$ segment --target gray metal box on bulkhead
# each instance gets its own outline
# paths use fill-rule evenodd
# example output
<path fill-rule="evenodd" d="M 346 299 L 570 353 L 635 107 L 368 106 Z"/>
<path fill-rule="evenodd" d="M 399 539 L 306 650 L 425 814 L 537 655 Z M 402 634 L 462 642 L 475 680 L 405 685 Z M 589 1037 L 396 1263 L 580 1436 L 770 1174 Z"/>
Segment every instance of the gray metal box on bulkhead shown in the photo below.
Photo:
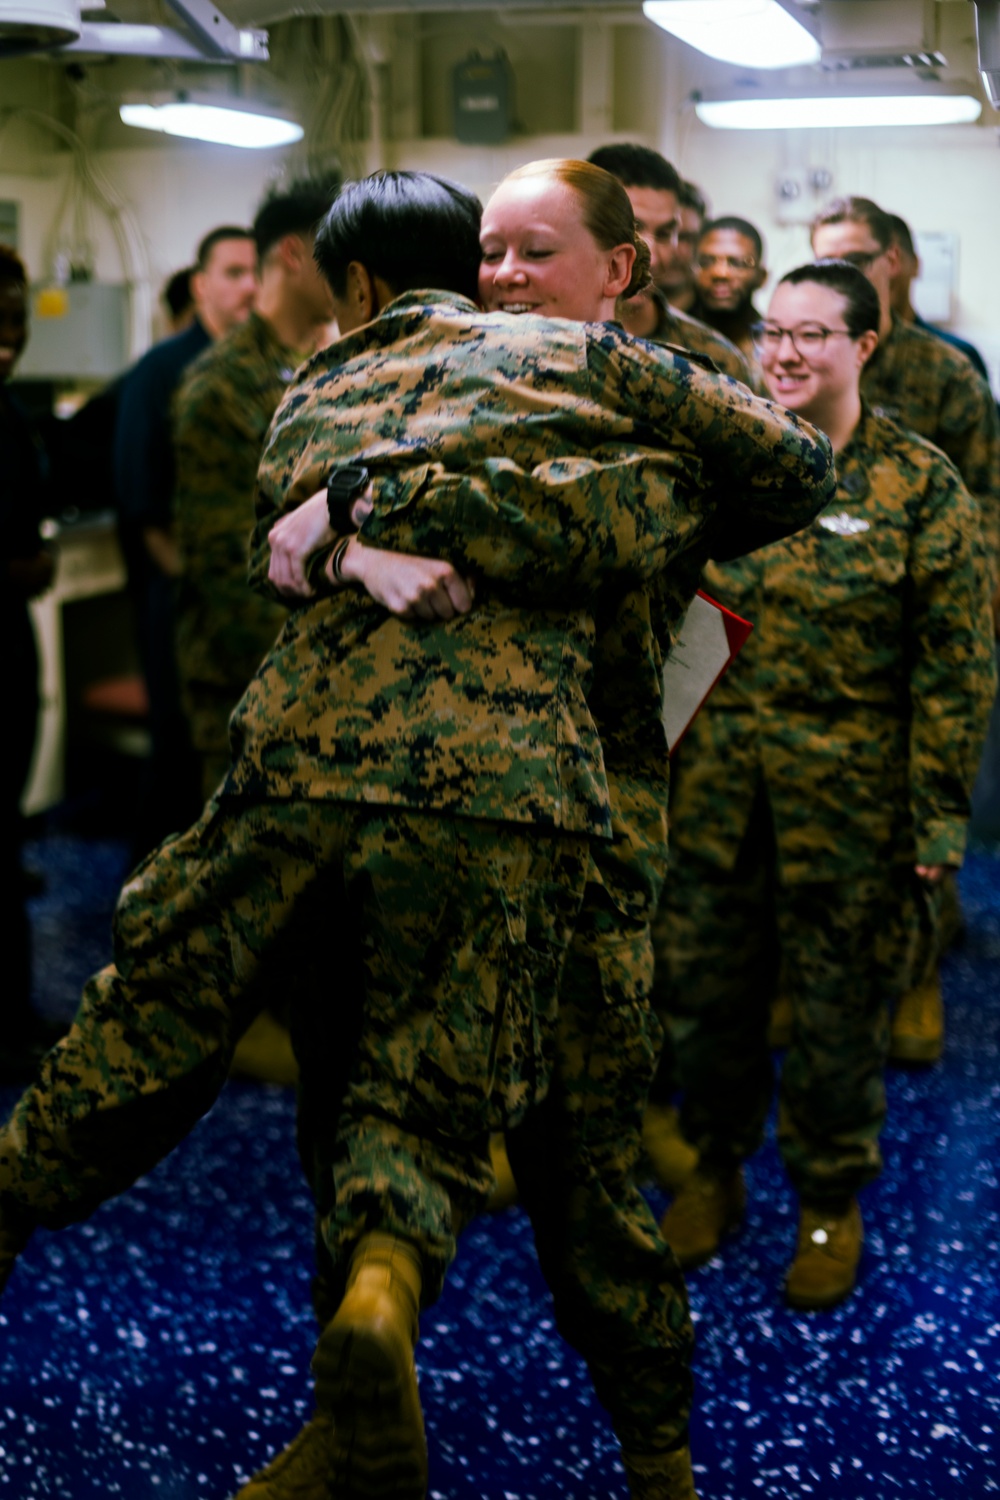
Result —
<path fill-rule="evenodd" d="M 128 290 L 124 285 L 93 282 L 70 283 L 63 290 L 65 298 L 53 297 L 51 289 L 33 289 L 31 322 L 28 343 L 18 366 L 18 377 L 40 379 L 113 378 L 128 365 Z M 64 302 L 64 311 L 49 311 L 60 304 Z M 39 291 L 45 292 L 39 309 Z"/>
<path fill-rule="evenodd" d="M 511 68 L 506 55 L 501 52 L 487 59 L 475 52 L 455 67 L 453 74 L 454 109 L 454 129 L 456 138 L 460 143 L 478 145 L 502 144 L 510 136 L 513 101 L 513 81 Z"/>

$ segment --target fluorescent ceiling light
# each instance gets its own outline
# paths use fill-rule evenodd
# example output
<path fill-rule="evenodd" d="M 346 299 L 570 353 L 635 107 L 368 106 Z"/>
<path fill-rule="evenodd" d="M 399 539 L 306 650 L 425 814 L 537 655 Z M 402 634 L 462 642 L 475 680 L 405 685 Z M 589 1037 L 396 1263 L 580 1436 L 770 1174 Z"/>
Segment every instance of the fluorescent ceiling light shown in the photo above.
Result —
<path fill-rule="evenodd" d="M 288 117 L 248 103 L 243 106 L 196 99 L 174 97 L 166 100 L 122 104 L 119 115 L 125 124 L 188 138 L 249 149 L 272 148 L 291 144 L 303 138 L 303 128 Z"/>
<path fill-rule="evenodd" d="M 818 62 L 822 52 L 817 39 L 776 0 L 644 0 L 643 11 L 648 19 L 706 55 L 727 62 L 758 69 L 784 68 Z"/>
<path fill-rule="evenodd" d="M 698 119 L 716 129 L 798 129 L 802 128 L 923 126 L 974 122 L 981 114 L 981 103 L 972 96 L 927 94 L 921 95 L 856 96 L 698 101 L 695 106 Z"/>

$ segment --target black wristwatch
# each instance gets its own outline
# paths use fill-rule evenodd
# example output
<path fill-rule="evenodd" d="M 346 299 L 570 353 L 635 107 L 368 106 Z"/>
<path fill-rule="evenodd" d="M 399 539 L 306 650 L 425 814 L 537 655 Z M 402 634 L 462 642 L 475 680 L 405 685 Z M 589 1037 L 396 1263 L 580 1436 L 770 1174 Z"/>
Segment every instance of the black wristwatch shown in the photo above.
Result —
<path fill-rule="evenodd" d="M 356 528 L 351 518 L 351 510 L 355 501 L 367 488 L 370 478 L 367 468 L 361 465 L 347 464 L 332 468 L 327 479 L 327 502 L 330 527 L 336 536 L 342 536 L 353 532 Z"/>

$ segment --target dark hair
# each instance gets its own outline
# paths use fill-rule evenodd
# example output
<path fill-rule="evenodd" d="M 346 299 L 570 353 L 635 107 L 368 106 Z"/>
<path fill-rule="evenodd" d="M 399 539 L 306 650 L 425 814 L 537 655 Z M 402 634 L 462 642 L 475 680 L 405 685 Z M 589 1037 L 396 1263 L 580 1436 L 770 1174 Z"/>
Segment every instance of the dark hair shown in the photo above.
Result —
<path fill-rule="evenodd" d="M 553 158 L 531 162 L 508 173 L 503 182 L 534 177 L 550 177 L 570 188 L 580 200 L 583 224 L 601 250 L 611 250 L 623 244 L 632 245 L 636 254 L 628 287 L 621 295 L 631 297 L 648 285 L 650 278 L 650 255 L 648 247 L 637 231 L 633 209 L 624 186 L 618 178 L 596 163 L 568 158 Z"/>
<path fill-rule="evenodd" d="M 189 266 L 175 272 L 167 281 L 162 292 L 162 297 L 173 318 L 178 318 L 192 305 L 191 278 L 198 267 Z"/>
<path fill-rule="evenodd" d="M 318 265 L 338 297 L 345 294 L 347 269 L 352 260 L 360 263 L 373 275 L 378 275 L 395 293 L 422 288 L 435 288 L 455 292 L 474 300 L 478 296 L 479 236 L 482 207 L 475 194 L 453 182 L 419 171 L 379 171 L 366 178 L 345 183 L 316 234 L 315 254 Z"/>
<path fill-rule="evenodd" d="M 13 248 L 0 243 L 0 281 L 7 283 L 13 283 L 28 288 L 28 277 L 25 265 Z"/>
<path fill-rule="evenodd" d="M 682 184 L 678 172 L 661 154 L 650 148 L 635 143 L 622 143 L 603 146 L 593 151 L 587 159 L 590 163 L 607 171 L 626 187 L 648 188 L 680 194 Z"/>
<path fill-rule="evenodd" d="M 340 188 L 340 181 L 324 182 L 313 180 L 302 180 L 291 183 L 285 191 L 273 192 L 262 203 L 253 222 L 252 231 L 260 261 L 287 234 L 312 235 L 328 211 Z"/>
<path fill-rule="evenodd" d="M 715 230 L 727 230 L 737 232 L 752 243 L 754 255 L 759 265 L 763 263 L 764 251 L 762 236 L 755 226 L 745 219 L 735 216 L 721 216 L 706 222 L 701 229 L 699 238 L 703 239 Z"/>
<path fill-rule="evenodd" d="M 897 215 L 887 215 L 892 228 L 892 237 L 906 254 L 914 258 L 917 254 L 911 230 L 906 221 Z"/>
<path fill-rule="evenodd" d="M 680 206 L 693 209 L 703 221 L 707 216 L 708 210 L 707 201 L 699 188 L 693 183 L 682 180 L 678 194 L 678 198 Z"/>
<path fill-rule="evenodd" d="M 226 225 L 218 227 L 205 235 L 199 244 L 196 253 L 196 270 L 201 272 L 205 270 L 214 249 L 219 243 L 229 240 L 252 240 L 253 236 L 250 230 L 243 227 Z"/>
<path fill-rule="evenodd" d="M 820 226 L 850 222 L 866 224 L 882 251 L 889 247 L 893 239 L 892 219 L 870 199 L 853 196 L 847 196 L 833 200 L 814 219 L 811 226 L 811 236 Z"/>
<path fill-rule="evenodd" d="M 783 276 L 778 284 L 800 285 L 806 283 L 824 286 L 845 298 L 845 324 L 852 338 L 856 339 L 869 330 L 878 332 L 880 324 L 880 301 L 875 287 L 859 269 L 848 261 L 828 258 L 798 267 Z"/>

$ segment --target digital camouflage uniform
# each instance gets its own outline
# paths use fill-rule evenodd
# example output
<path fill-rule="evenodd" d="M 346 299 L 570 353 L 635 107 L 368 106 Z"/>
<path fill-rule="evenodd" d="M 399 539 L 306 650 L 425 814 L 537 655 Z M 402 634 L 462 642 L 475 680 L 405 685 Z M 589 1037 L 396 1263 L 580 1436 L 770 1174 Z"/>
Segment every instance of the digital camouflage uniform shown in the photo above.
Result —
<path fill-rule="evenodd" d="M 970 494 L 980 507 L 984 547 L 983 560 L 992 595 L 1000 588 L 1000 418 L 989 388 L 964 355 L 930 331 L 893 316 L 892 330 L 866 365 L 861 378 L 861 393 L 875 412 L 933 442 L 946 453 L 958 469 Z M 939 954 L 938 929 L 961 926 L 961 915 L 954 878 L 946 876 L 933 892 L 933 922 L 916 944 L 911 983 L 918 986 L 935 968 Z"/>
<path fill-rule="evenodd" d="M 433 552 L 413 523 L 442 470 L 488 474 L 489 487 L 469 485 L 450 534 L 458 563 L 508 558 L 516 584 L 482 589 L 474 612 L 455 621 L 407 625 L 352 589 L 332 592 L 295 609 L 232 718 L 233 769 L 199 826 L 162 850 L 130 882 L 117 917 L 118 963 L 93 982 L 70 1038 L 50 1056 L 0 1141 L 0 1182 L 10 1201 L 50 1224 L 80 1216 L 176 1141 L 218 1087 L 230 1041 L 277 978 L 296 996 L 294 954 L 330 975 L 333 1054 L 361 1034 L 336 1130 L 324 1237 L 336 1279 L 360 1236 L 374 1226 L 414 1242 L 422 1258 L 425 1303 L 436 1295 L 460 1225 L 490 1188 L 486 1132 L 517 1120 L 544 1094 L 555 1050 L 580 1052 L 572 1025 L 557 1025 L 555 985 L 588 870 L 581 854 L 592 840 L 605 902 L 634 912 L 631 931 L 642 945 L 664 870 L 666 748 L 660 718 L 659 659 L 650 603 L 634 586 L 689 550 L 731 537 L 736 551 L 806 521 L 830 489 L 830 450 L 808 426 L 690 363 L 603 327 L 484 316 L 463 299 L 425 292 L 400 297 L 374 322 L 314 358 L 277 412 L 261 469 L 253 573 L 262 579 L 272 521 L 315 491 L 335 461 L 365 461 L 376 475 L 380 511 L 364 525 L 370 539 Z M 606 1323 L 635 1322 L 647 1373 L 658 1365 L 661 1393 L 638 1450 L 673 1444 L 686 1427 L 689 1321 L 676 1269 L 646 1210 L 629 1272 L 642 1265 L 640 1302 L 600 1289 Z M 627 706 L 622 767 L 613 797 L 588 695 L 627 690 L 646 695 Z M 603 590 L 621 668 L 620 683 L 595 668 L 595 614 Z M 607 994 L 644 1009 L 622 939 L 616 974 L 606 953 Z M 595 1058 L 579 1090 L 596 1128 L 610 1115 Z M 305 1050 L 305 1082 L 314 1128 L 321 1087 Z M 571 604 L 544 573 L 555 567 L 569 572 Z M 617 1398 L 623 1441 L 639 1422 Z M 365 1000 L 360 1024 L 350 1005 L 359 971 Z M 601 917 L 591 910 L 584 937 L 600 938 Z M 123 1144 L 120 1120 L 141 1119 Z M 514 605 L 536 587 L 542 604 Z"/>
<path fill-rule="evenodd" d="M 666 1444 L 683 1435 L 690 1398 L 686 1351 L 690 1335 L 683 1284 L 633 1180 L 643 1107 L 662 1032 L 649 1006 L 653 959 L 648 921 L 655 910 L 666 865 L 666 751 L 660 714 L 661 662 L 698 582 L 710 545 L 740 551 L 762 539 L 765 513 L 759 510 L 752 537 L 739 518 L 748 501 L 739 488 L 760 465 L 737 422 L 716 455 L 707 456 L 704 480 L 710 482 L 716 464 L 729 481 L 716 524 L 646 590 L 608 590 L 595 605 L 594 677 L 587 698 L 601 736 L 611 797 L 614 841 L 595 845 L 584 907 L 561 986 L 555 1062 L 550 1095 L 506 1138 L 523 1205 L 529 1213 L 562 1333 L 586 1358 L 595 1386 L 626 1449 L 641 1452 L 653 1431 Z M 366 540 L 404 550 L 447 556 L 459 571 L 478 577 L 477 601 L 488 588 L 521 592 L 537 579 L 541 602 L 552 602 L 568 584 L 592 586 L 594 566 L 617 552 L 601 518 L 607 470 L 599 466 L 591 522 L 581 532 L 559 492 L 588 484 L 588 468 L 603 457 L 598 448 L 585 460 L 538 465 L 528 474 L 506 459 L 457 476 L 420 471 L 386 487 L 362 533 Z M 618 487 L 649 484 L 649 457 L 636 452 L 619 472 Z M 794 444 L 794 435 L 778 427 L 769 441 Z M 680 366 L 692 384 L 702 377 L 686 359 Z M 686 420 L 674 432 L 698 433 L 702 422 Z"/>
<path fill-rule="evenodd" d="M 721 372 L 757 390 L 761 388 L 748 360 L 734 344 L 704 322 L 671 306 L 664 294 L 654 286 L 648 293 L 657 310 L 657 323 L 653 332 L 646 336 L 653 342 L 668 344 L 708 357 Z"/>
<path fill-rule="evenodd" d="M 978 514 L 956 471 L 939 451 L 866 410 L 850 444 L 839 455 L 837 496 L 811 527 L 746 559 L 707 569 L 706 587 L 756 624 L 751 638 L 690 729 L 674 761 L 670 879 L 657 931 L 658 955 L 669 973 L 671 1021 L 684 1089 L 681 1125 L 709 1168 L 725 1172 L 756 1149 L 761 1139 L 772 1084 L 766 1025 L 780 958 L 794 1009 L 794 1032 L 781 1077 L 779 1141 L 791 1179 L 805 1201 L 820 1204 L 850 1197 L 880 1170 L 878 1136 L 885 1109 L 882 1072 L 887 1040 L 885 993 L 896 991 L 915 924 L 891 920 L 901 905 L 917 915 L 924 900 L 913 866 L 961 861 L 971 788 L 995 684 L 985 587 L 977 557 Z"/>
<path fill-rule="evenodd" d="M 957 467 L 966 487 L 981 508 L 983 537 L 995 588 L 997 559 L 1000 554 L 1000 420 L 989 389 L 965 356 L 932 333 L 894 317 L 891 331 L 865 366 L 861 380 L 861 393 L 874 412 L 936 444 Z"/>
<path fill-rule="evenodd" d="M 209 797 L 229 768 L 228 718 L 283 623 L 288 610 L 247 588 L 247 570 L 257 468 L 270 422 L 302 356 L 280 345 L 268 323 L 254 312 L 249 319 L 209 347 L 186 372 L 174 402 L 173 421 L 176 476 L 174 527 L 183 567 L 176 605 L 176 643 L 182 702 L 203 771 L 203 796 Z"/>

